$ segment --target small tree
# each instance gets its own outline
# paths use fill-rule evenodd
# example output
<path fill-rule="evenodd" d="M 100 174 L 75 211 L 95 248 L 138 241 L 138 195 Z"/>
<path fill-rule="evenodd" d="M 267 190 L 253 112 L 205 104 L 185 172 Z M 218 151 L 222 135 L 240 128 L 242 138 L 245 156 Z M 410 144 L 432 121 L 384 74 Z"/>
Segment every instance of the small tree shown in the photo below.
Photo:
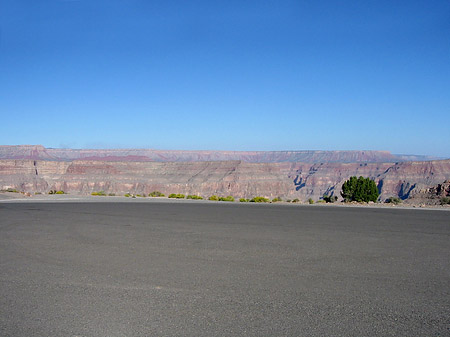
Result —
<path fill-rule="evenodd" d="M 346 202 L 354 201 L 359 202 L 367 202 L 371 201 L 376 202 L 379 195 L 377 187 L 375 183 L 372 179 L 368 178 L 352 176 L 349 180 L 345 181 L 342 187 L 341 195 Z"/>

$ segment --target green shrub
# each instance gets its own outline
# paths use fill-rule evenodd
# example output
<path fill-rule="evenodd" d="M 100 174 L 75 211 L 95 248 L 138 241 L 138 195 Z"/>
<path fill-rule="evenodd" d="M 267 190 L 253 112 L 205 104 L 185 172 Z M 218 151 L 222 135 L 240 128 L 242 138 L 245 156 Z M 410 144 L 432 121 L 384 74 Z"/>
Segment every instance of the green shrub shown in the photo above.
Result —
<path fill-rule="evenodd" d="M 131 194 L 127 193 L 123 196 L 127 197 L 131 197 Z"/>
<path fill-rule="evenodd" d="M 35 195 L 41 195 L 43 193 L 39 192 L 35 192 Z"/>
<path fill-rule="evenodd" d="M 296 198 L 291 201 L 294 203 L 298 203 L 300 200 L 297 198 Z"/>
<path fill-rule="evenodd" d="M 238 200 L 241 202 L 249 202 L 250 200 L 251 199 L 241 198 Z"/>
<path fill-rule="evenodd" d="M 323 195 L 323 200 L 327 203 L 335 203 L 333 202 L 337 201 L 338 197 L 337 196 L 333 196 Z"/>
<path fill-rule="evenodd" d="M 65 194 L 65 192 L 61 190 L 58 191 L 57 190 L 55 194 Z"/>
<path fill-rule="evenodd" d="M 321 200 L 317 200 L 316 203 L 325 203 L 325 200 L 319 199 Z"/>
<path fill-rule="evenodd" d="M 108 196 L 115 196 L 115 193 L 109 193 Z"/>
<path fill-rule="evenodd" d="M 159 191 L 154 191 L 150 193 L 149 196 L 152 197 L 164 197 L 165 195 Z"/>
<path fill-rule="evenodd" d="M 264 197 L 263 197 L 258 196 L 253 198 L 249 201 L 251 202 L 255 202 L 259 203 L 263 202 L 265 203 L 269 202 L 269 199 Z"/>
<path fill-rule="evenodd" d="M 309 204 L 314 204 L 314 200 L 311 198 L 309 198 L 308 201 Z"/>
<path fill-rule="evenodd" d="M 96 196 L 106 196 L 106 193 L 103 191 L 99 191 L 97 192 L 92 192 L 91 195 Z"/>
<path fill-rule="evenodd" d="M 367 202 L 371 201 L 376 202 L 378 198 L 379 194 L 377 187 L 374 181 L 369 178 L 365 178 L 361 176 L 358 178 L 355 176 L 353 176 L 343 184 L 341 194 L 345 202 L 349 202 L 353 201 L 360 202 Z"/>
<path fill-rule="evenodd" d="M 214 201 L 218 201 L 219 199 L 220 198 L 216 195 L 211 195 L 213 196 L 210 196 L 208 200 Z"/>
<path fill-rule="evenodd" d="M 19 193 L 19 191 L 13 188 L 8 188 L 6 191 L 6 192 Z"/>
<path fill-rule="evenodd" d="M 203 197 L 195 195 L 189 195 L 185 198 L 188 199 L 199 200 L 203 200 Z"/>
<path fill-rule="evenodd" d="M 273 203 L 277 202 L 281 202 L 283 200 L 279 197 L 277 197 L 273 199 L 272 200 Z"/>
<path fill-rule="evenodd" d="M 391 203 L 396 205 L 401 203 L 402 202 L 400 198 L 396 197 L 389 197 L 391 198 L 387 198 L 385 201 L 385 203 Z"/>
<path fill-rule="evenodd" d="M 175 194 L 173 193 L 169 195 L 169 198 L 184 199 L 185 197 L 185 195 L 183 194 Z"/>
<path fill-rule="evenodd" d="M 219 197 L 219 201 L 234 202 L 235 200 L 236 199 L 232 196 L 228 196 L 226 197 Z"/>
<path fill-rule="evenodd" d="M 441 205 L 446 205 L 450 204 L 450 197 L 445 197 L 441 198 L 440 203 L 441 201 Z"/>

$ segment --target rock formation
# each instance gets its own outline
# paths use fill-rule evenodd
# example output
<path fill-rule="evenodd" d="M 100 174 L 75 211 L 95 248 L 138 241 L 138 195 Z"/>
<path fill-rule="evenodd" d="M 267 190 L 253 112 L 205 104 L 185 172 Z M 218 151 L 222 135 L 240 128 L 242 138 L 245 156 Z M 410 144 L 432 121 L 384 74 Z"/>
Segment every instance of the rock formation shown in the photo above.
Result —
<path fill-rule="evenodd" d="M 137 194 L 148 193 L 157 190 L 166 194 L 171 193 L 197 194 L 206 197 L 215 194 L 224 196 L 231 195 L 238 198 L 259 196 L 306 200 L 311 197 L 316 200 L 324 194 L 340 196 L 340 190 L 343 182 L 351 176 L 362 176 L 374 179 L 381 193 L 381 200 L 394 196 L 407 199 L 424 190 L 450 179 L 450 160 L 393 163 L 389 162 L 355 163 L 304 163 L 300 162 L 252 163 L 239 160 L 235 161 L 191 161 L 169 162 L 76 160 L 70 161 L 52 160 L 2 159 L 0 163 L 0 189 L 14 188 L 18 190 L 32 193 L 37 192 L 45 193 L 51 190 L 62 190 L 68 193 L 79 194 L 89 194 L 95 191 L 120 194 L 128 192 Z"/>
<path fill-rule="evenodd" d="M 17 159 L 50 160 L 68 161 L 79 160 L 122 161 L 133 161 L 144 162 L 148 161 L 167 162 L 231 161 L 239 161 L 251 163 L 270 163 L 291 162 L 314 163 L 355 163 L 378 162 L 400 162 L 439 159 L 431 157 L 408 155 L 394 155 L 387 151 L 188 151 L 141 149 L 62 149 L 46 148 L 40 145 L 5 146 L 0 146 L 0 159 Z"/>

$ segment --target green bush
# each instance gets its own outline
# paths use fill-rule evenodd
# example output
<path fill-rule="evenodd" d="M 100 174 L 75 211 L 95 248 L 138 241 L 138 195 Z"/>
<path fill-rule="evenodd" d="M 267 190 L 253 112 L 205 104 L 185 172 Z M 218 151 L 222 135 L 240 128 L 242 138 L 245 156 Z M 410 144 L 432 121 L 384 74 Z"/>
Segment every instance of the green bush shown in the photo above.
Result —
<path fill-rule="evenodd" d="M 401 203 L 402 202 L 400 198 L 396 197 L 389 197 L 391 198 L 387 198 L 385 201 L 385 203 L 391 203 L 396 205 Z"/>
<path fill-rule="evenodd" d="M 58 191 L 57 190 L 55 194 L 65 194 L 65 192 L 61 190 Z"/>
<path fill-rule="evenodd" d="M 318 200 L 317 199 L 316 203 L 325 203 L 325 200 L 320 200 L 322 199 Z"/>
<path fill-rule="evenodd" d="M 219 199 L 220 198 L 216 195 L 211 195 L 213 196 L 210 196 L 208 200 L 214 201 L 218 201 Z"/>
<path fill-rule="evenodd" d="M 131 197 L 131 194 L 127 193 L 123 196 L 127 197 Z"/>
<path fill-rule="evenodd" d="M 251 199 L 241 198 L 238 200 L 241 202 L 249 202 L 250 200 Z"/>
<path fill-rule="evenodd" d="M 249 201 L 251 202 L 255 202 L 259 203 L 263 202 L 265 203 L 269 202 L 269 199 L 264 197 L 263 197 L 258 196 L 253 198 Z"/>
<path fill-rule="evenodd" d="M 149 196 L 152 197 L 164 197 L 165 195 L 159 191 L 154 191 L 150 193 Z"/>
<path fill-rule="evenodd" d="M 379 195 L 377 187 L 374 181 L 369 178 L 365 178 L 361 176 L 358 178 L 355 176 L 353 176 L 343 184 L 341 194 L 345 202 L 349 202 L 353 201 L 360 202 L 367 202 L 371 201 L 376 202 Z"/>
<path fill-rule="evenodd" d="M 234 202 L 235 200 L 236 199 L 232 196 L 228 196 L 226 197 L 219 197 L 219 201 Z"/>
<path fill-rule="evenodd" d="M 309 198 L 308 201 L 309 204 L 314 204 L 314 200 L 311 198 Z"/>
<path fill-rule="evenodd" d="M 108 196 L 115 196 L 117 194 L 113 193 L 109 193 Z"/>
<path fill-rule="evenodd" d="M 277 197 L 273 199 L 272 200 L 273 203 L 280 202 L 283 200 L 279 197 Z"/>
<path fill-rule="evenodd" d="M 450 197 L 445 197 L 441 198 L 440 203 L 441 201 L 441 205 L 445 205 L 450 204 Z"/>
<path fill-rule="evenodd" d="M 203 200 L 203 197 L 195 195 L 189 195 L 185 198 L 188 199 L 199 200 Z"/>
<path fill-rule="evenodd" d="M 19 191 L 13 188 L 8 188 L 6 191 L 6 192 L 19 193 Z"/>
<path fill-rule="evenodd" d="M 169 195 L 169 198 L 184 199 L 185 197 L 185 195 L 183 194 L 175 194 L 173 193 Z"/>
<path fill-rule="evenodd" d="M 296 198 L 291 201 L 294 203 L 298 203 L 300 200 L 297 198 Z"/>
<path fill-rule="evenodd" d="M 333 202 L 337 201 L 338 197 L 337 196 L 333 196 L 323 195 L 323 200 L 327 203 L 335 203 Z"/>
<path fill-rule="evenodd" d="M 103 191 L 99 191 L 97 192 L 92 192 L 91 195 L 96 196 L 106 196 L 106 193 Z"/>

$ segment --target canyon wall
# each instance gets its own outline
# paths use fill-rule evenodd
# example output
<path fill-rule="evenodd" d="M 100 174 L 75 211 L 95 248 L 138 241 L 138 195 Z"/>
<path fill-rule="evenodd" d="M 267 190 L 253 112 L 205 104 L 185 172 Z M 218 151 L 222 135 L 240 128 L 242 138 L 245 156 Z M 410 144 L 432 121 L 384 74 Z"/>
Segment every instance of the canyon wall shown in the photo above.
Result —
<path fill-rule="evenodd" d="M 2 145 L 0 149 L 0 159 L 21 159 L 66 161 L 81 160 L 122 161 L 133 161 L 144 162 L 148 161 L 167 162 L 188 162 L 211 161 L 239 161 L 251 163 L 268 163 L 291 162 L 314 163 L 335 163 L 396 162 L 438 159 L 433 157 L 410 155 L 394 155 L 387 151 L 187 151 L 143 149 L 62 149 L 46 148 L 40 145 L 28 145 L 12 146 Z"/>
<path fill-rule="evenodd" d="M 264 196 L 269 198 L 280 197 L 287 199 L 297 198 L 303 201 L 311 197 L 316 200 L 324 194 L 332 194 L 340 196 L 340 189 L 344 181 L 351 176 L 362 176 L 374 179 L 381 193 L 381 200 L 393 196 L 398 196 L 405 199 L 450 179 L 450 160 L 390 163 L 308 163 L 292 162 L 270 163 L 251 163 L 243 161 L 155 162 L 79 160 L 69 161 L 13 159 L 0 160 L 0 189 L 14 188 L 21 191 L 33 193 L 38 192 L 45 193 L 51 190 L 60 190 L 74 194 L 89 194 L 95 191 L 120 194 L 128 192 L 136 194 L 148 193 L 157 190 L 166 194 L 173 193 L 195 194 L 207 197 L 214 194 L 222 196 L 231 195 L 237 198 L 244 197 Z"/>

